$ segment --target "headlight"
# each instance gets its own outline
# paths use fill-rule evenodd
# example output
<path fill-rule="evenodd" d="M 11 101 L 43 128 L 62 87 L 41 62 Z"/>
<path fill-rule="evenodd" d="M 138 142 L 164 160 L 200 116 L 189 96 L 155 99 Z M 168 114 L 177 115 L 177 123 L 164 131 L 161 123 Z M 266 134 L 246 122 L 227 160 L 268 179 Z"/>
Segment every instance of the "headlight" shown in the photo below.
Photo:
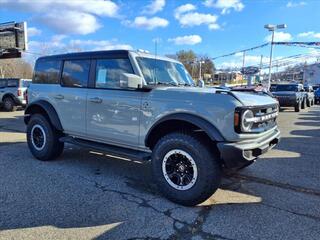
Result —
<path fill-rule="evenodd" d="M 245 110 L 247 111 L 243 112 L 241 120 L 241 128 L 243 132 L 249 132 L 251 129 L 253 125 L 253 121 L 250 121 L 248 120 L 254 118 L 254 113 L 250 110 Z"/>

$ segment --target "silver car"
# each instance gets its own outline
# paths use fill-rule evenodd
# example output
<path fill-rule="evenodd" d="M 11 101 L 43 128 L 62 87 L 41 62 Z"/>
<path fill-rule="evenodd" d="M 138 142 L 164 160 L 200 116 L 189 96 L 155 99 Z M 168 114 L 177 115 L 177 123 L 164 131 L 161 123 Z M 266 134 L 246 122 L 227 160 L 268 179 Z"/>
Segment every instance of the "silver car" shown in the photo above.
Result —
<path fill-rule="evenodd" d="M 141 161 L 151 160 L 154 178 L 163 194 L 172 201 L 185 205 L 195 205 L 204 201 L 216 191 L 220 184 L 222 169 L 239 169 L 249 165 L 259 156 L 274 147 L 279 142 L 280 134 L 276 121 L 278 113 L 278 102 L 269 96 L 207 88 L 196 87 L 188 72 L 180 62 L 164 57 L 155 56 L 144 52 L 116 50 L 110 51 L 75 53 L 43 57 L 37 59 L 33 81 L 28 91 L 29 104 L 25 112 L 25 122 L 27 126 L 27 138 L 30 151 L 37 159 L 45 161 L 54 159 L 62 154 L 65 142 L 106 152 L 113 155 Z"/>
<path fill-rule="evenodd" d="M 27 103 L 26 98 L 27 97 L 26 92 L 31 82 L 31 79 L 6 78 L 2 78 L 1 80 L 0 78 L 0 103 L 6 111 L 14 111 L 19 106 L 26 106 Z"/>

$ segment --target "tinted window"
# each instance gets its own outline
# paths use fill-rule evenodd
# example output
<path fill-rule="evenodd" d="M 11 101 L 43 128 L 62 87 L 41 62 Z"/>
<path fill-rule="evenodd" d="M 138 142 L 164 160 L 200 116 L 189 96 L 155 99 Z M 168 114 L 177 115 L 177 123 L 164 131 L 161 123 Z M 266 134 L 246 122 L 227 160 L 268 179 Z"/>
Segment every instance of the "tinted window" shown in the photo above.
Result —
<path fill-rule="evenodd" d="M 275 91 L 298 91 L 298 85 L 277 85 Z"/>
<path fill-rule="evenodd" d="M 17 79 L 8 79 L 7 82 L 7 87 L 18 87 L 19 83 L 19 80 Z"/>
<path fill-rule="evenodd" d="M 53 84 L 59 84 L 60 72 L 60 68 L 61 62 L 57 60 L 53 60 L 41 59 L 37 61 L 35 69 L 35 74 L 33 79 L 33 83 Z"/>
<path fill-rule="evenodd" d="M 2 88 L 6 87 L 6 80 L 1 80 L 0 78 L 0 88 Z"/>
<path fill-rule="evenodd" d="M 97 60 L 96 71 L 96 85 L 95 83 L 96 88 L 120 88 L 120 77 L 122 73 L 133 73 L 133 70 L 130 62 L 129 59 L 100 59 L 102 60 Z"/>
<path fill-rule="evenodd" d="M 62 85 L 68 87 L 87 87 L 89 74 L 90 64 L 90 60 L 73 60 L 69 61 L 65 61 L 64 64 L 62 78 Z"/>

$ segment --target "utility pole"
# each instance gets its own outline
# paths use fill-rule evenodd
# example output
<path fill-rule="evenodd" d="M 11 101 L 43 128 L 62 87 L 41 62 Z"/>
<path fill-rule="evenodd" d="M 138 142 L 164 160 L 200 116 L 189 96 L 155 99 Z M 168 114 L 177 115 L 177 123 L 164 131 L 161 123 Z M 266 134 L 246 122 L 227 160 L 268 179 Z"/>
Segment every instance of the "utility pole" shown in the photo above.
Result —
<path fill-rule="evenodd" d="M 271 32 L 272 32 L 271 41 L 270 53 L 269 64 L 269 71 L 268 86 L 267 88 L 269 91 L 271 83 L 271 79 L 272 75 L 271 76 L 272 66 L 273 49 L 274 45 L 274 38 L 275 30 L 278 29 L 283 29 L 287 27 L 287 25 L 286 24 L 282 24 L 276 25 L 268 24 L 264 26 L 267 29 Z"/>
<path fill-rule="evenodd" d="M 260 62 L 259 76 L 259 80 L 261 83 L 261 75 L 262 67 L 263 55 L 261 55 Z"/>

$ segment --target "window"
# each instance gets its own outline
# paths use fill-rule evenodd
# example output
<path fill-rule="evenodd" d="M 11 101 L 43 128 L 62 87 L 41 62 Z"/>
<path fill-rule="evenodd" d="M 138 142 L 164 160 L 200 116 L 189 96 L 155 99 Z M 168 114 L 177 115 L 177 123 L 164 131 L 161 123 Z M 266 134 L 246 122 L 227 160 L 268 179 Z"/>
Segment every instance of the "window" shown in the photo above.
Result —
<path fill-rule="evenodd" d="M 129 59 L 100 59 L 102 60 L 97 60 L 96 69 L 96 80 L 95 87 L 98 88 L 120 88 L 120 77 L 122 73 L 134 73 L 130 62 Z"/>
<path fill-rule="evenodd" d="M 43 59 L 41 59 L 37 61 L 35 68 L 35 74 L 33 79 L 33 83 L 52 84 L 59 84 L 60 73 L 60 69 L 61 61 L 57 60 Z"/>
<path fill-rule="evenodd" d="M 19 85 L 19 80 L 17 79 L 8 79 L 7 83 L 7 87 L 18 87 Z"/>
<path fill-rule="evenodd" d="M 66 87 L 78 87 L 80 88 L 87 87 L 89 74 L 90 64 L 90 60 L 67 60 L 69 61 L 64 61 L 64 64 L 62 76 L 62 85 Z"/>
<path fill-rule="evenodd" d="M 0 88 L 5 88 L 7 85 L 7 81 L 4 79 L 0 79 Z"/>

